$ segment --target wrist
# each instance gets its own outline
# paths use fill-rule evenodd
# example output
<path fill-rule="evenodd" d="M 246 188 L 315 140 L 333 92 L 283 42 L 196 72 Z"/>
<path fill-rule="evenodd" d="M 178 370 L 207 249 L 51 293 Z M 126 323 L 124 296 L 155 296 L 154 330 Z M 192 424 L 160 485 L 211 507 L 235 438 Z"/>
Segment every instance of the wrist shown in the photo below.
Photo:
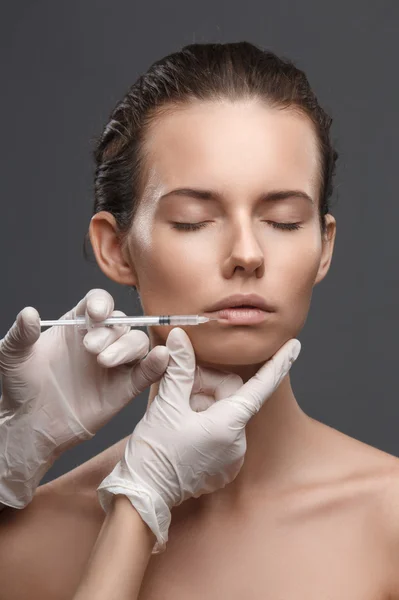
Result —
<path fill-rule="evenodd" d="M 155 538 L 149 529 L 124 495 L 116 495 L 111 499 L 110 507 L 94 546 L 84 574 L 72 600 L 103 600 L 111 598 L 138 598 L 140 588 L 150 557 Z"/>
<path fill-rule="evenodd" d="M 111 503 L 109 514 L 109 519 L 120 522 L 125 527 L 130 525 L 128 524 L 135 522 L 141 530 L 142 535 L 146 540 L 149 551 L 151 551 L 157 541 L 156 536 L 126 496 L 122 494 L 115 494 Z"/>
<path fill-rule="evenodd" d="M 118 471 L 118 464 L 113 472 L 103 481 L 97 489 L 97 494 L 98 500 L 103 510 L 107 513 L 111 510 L 116 496 L 123 495 L 129 501 L 154 535 L 156 540 L 152 553 L 155 554 L 164 552 L 168 538 L 168 532 L 171 520 L 171 513 L 168 506 L 162 497 L 139 478 L 133 482 L 123 477 Z"/>

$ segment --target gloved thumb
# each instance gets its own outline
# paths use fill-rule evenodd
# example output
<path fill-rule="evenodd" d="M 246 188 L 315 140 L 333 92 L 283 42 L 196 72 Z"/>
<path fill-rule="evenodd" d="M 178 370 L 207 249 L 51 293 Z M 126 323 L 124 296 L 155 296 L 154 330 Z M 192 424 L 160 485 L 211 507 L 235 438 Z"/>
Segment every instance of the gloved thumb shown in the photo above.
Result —
<path fill-rule="evenodd" d="M 175 327 L 170 332 L 166 341 L 166 346 L 169 351 L 169 362 L 164 375 L 160 383 L 158 394 L 160 400 L 165 399 L 170 405 L 172 402 L 178 411 L 187 410 L 191 412 L 190 399 L 195 377 L 196 364 L 194 350 L 190 340 L 185 331 L 179 327 Z"/>
<path fill-rule="evenodd" d="M 36 309 L 28 306 L 18 313 L 15 321 L 3 339 L 0 340 L 0 373 L 17 362 L 19 363 L 30 356 L 32 347 L 39 338 L 41 333 L 40 320 L 40 315 Z"/>
<path fill-rule="evenodd" d="M 266 362 L 251 379 L 250 379 L 230 397 L 219 401 L 208 408 L 206 412 L 214 420 L 218 419 L 227 425 L 237 426 L 245 427 L 251 417 L 257 413 L 265 402 L 272 394 L 289 371 L 293 363 L 297 358 L 301 349 L 301 345 L 300 341 L 296 339 L 290 340 L 273 355 L 271 359 Z"/>

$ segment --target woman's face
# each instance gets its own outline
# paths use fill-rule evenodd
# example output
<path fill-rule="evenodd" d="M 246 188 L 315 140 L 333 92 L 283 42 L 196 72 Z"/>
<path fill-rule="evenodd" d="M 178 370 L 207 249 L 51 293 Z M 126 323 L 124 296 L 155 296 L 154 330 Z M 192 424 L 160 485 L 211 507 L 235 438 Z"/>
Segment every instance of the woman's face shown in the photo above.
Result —
<path fill-rule="evenodd" d="M 197 326 L 183 326 L 194 347 L 197 364 L 238 373 L 245 381 L 288 340 L 297 336 L 306 321 L 314 285 L 325 276 L 331 259 L 332 243 L 324 252 L 318 214 L 319 168 L 316 138 L 310 121 L 304 116 L 289 110 L 274 109 L 254 101 L 228 103 L 197 103 L 168 115 L 163 115 L 150 131 L 146 144 L 150 177 L 128 239 L 128 252 L 134 271 L 144 313 L 151 315 L 184 314 L 202 314 L 220 299 L 235 293 L 257 293 L 276 309 L 263 324 L 251 325 L 227 325 L 213 321 Z M 152 347 L 165 343 L 171 327 L 161 326 L 147 328 Z M 205 199 L 170 193 L 178 187 L 214 191 L 215 198 Z M 207 223 L 195 232 L 173 228 L 175 223 Z M 300 228 L 292 231 L 274 228 L 273 223 L 298 223 Z M 267 193 L 291 191 L 284 199 L 262 199 Z M 328 215 L 328 223 L 336 222 Z"/>

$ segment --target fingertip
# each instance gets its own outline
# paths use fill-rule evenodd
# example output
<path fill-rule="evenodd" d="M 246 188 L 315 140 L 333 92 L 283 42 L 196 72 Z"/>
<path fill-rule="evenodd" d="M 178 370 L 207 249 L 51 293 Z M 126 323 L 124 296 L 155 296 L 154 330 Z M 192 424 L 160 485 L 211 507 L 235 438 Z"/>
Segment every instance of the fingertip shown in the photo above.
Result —
<path fill-rule="evenodd" d="M 157 346 L 154 350 L 157 359 L 158 359 L 162 362 L 164 362 L 168 360 L 170 355 L 168 348 L 164 346 Z"/>
<path fill-rule="evenodd" d="M 301 344 L 299 340 L 295 339 L 295 343 L 292 344 L 291 351 L 291 357 L 290 359 L 292 363 L 295 362 L 298 357 L 301 350 Z"/>
<path fill-rule="evenodd" d="M 40 323 L 40 316 L 38 312 L 34 307 L 28 306 L 21 310 L 16 319 L 18 329 L 19 329 L 21 340 L 24 339 L 24 342 L 30 344 L 34 343 L 39 337 L 41 332 Z"/>
<path fill-rule="evenodd" d="M 99 319 L 99 320 L 104 319 L 113 311 L 114 307 L 114 302 L 112 296 L 105 290 L 94 290 L 87 296 L 86 311 L 90 318 Z"/>
<path fill-rule="evenodd" d="M 35 308 L 31 306 L 27 306 L 22 309 L 19 314 L 21 315 L 24 321 L 29 321 L 40 320 L 40 316 L 38 312 Z"/>
<path fill-rule="evenodd" d="M 95 298 L 91 300 L 88 300 L 86 308 L 86 314 L 91 318 L 95 320 L 101 320 L 106 318 L 109 312 L 109 303 L 105 299 L 101 298 Z"/>
<path fill-rule="evenodd" d="M 33 329 L 34 330 L 38 329 L 40 332 L 40 316 L 37 310 L 33 307 L 28 306 L 23 309 L 19 314 L 17 318 L 18 326 L 23 330 L 29 330 Z"/>
<path fill-rule="evenodd" d="M 174 349 L 176 342 L 180 347 L 180 345 L 185 343 L 185 336 L 187 336 L 188 337 L 186 333 L 182 328 L 177 326 L 172 329 L 169 333 L 166 342 L 166 347 L 169 349 Z"/>

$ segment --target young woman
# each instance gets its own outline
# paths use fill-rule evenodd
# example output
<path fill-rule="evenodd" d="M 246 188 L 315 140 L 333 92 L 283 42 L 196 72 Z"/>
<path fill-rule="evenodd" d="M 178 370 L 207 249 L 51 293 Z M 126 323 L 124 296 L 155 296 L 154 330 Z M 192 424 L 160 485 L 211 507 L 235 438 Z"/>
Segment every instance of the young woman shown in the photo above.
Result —
<path fill-rule="evenodd" d="M 113 112 L 96 147 L 95 205 L 89 233 L 98 266 L 111 280 L 137 289 L 145 314 L 204 314 L 233 294 L 256 294 L 268 314 L 258 323 L 211 322 L 186 329 L 199 366 L 233 373 L 247 383 L 289 339 L 297 337 L 307 319 L 313 287 L 326 276 L 332 259 L 337 224 L 329 209 L 336 155 L 329 137 L 331 120 L 320 107 L 304 73 L 289 62 L 246 42 L 229 44 L 194 44 L 157 62 L 131 88 Z M 399 459 L 351 438 L 307 416 L 299 406 L 287 375 L 245 427 L 247 447 L 241 471 L 229 485 L 174 506 L 166 551 L 150 556 L 153 540 L 124 495 L 117 496 L 118 514 L 110 546 L 117 557 L 125 533 L 129 536 L 134 576 L 141 555 L 141 587 L 133 599 L 266 598 L 381 600 L 399 598 Z M 45 600 L 71 598 L 83 576 L 105 518 L 96 490 L 122 457 L 130 436 L 98 456 L 40 489 L 24 511 L 8 513 L 2 522 L 0 576 L 8 575 L 4 600 L 39 597 Z M 170 327 L 150 327 L 151 348 L 166 343 Z M 158 383 L 151 385 L 149 404 L 158 396 Z M 5 552 L 9 540 L 13 551 Z"/>

